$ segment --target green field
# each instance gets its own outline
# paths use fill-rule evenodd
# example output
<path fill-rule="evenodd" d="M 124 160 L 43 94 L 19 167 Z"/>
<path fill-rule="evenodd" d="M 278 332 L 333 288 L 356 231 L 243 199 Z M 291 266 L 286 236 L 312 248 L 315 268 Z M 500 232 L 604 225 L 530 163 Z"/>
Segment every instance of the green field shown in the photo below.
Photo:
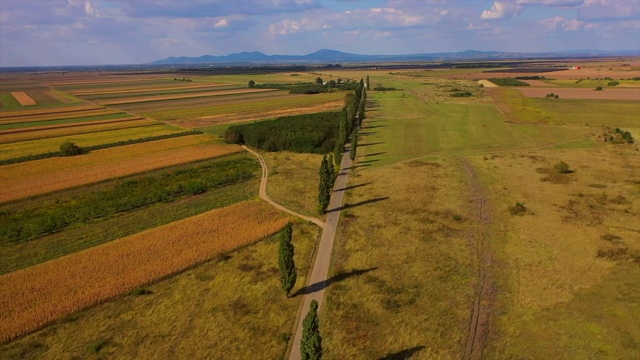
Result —
<path fill-rule="evenodd" d="M 523 149 L 539 147 L 570 140 L 577 137 L 570 129 L 563 127 L 552 127 L 533 125 L 517 125 L 506 123 L 495 105 L 487 104 L 454 104 L 432 103 L 408 95 L 404 92 L 373 93 L 368 97 L 381 109 L 371 121 L 366 121 L 361 133 L 366 134 L 360 151 L 365 154 L 384 152 L 373 166 L 386 165 L 403 160 L 425 156 L 443 156 L 460 155 L 516 149 Z"/>

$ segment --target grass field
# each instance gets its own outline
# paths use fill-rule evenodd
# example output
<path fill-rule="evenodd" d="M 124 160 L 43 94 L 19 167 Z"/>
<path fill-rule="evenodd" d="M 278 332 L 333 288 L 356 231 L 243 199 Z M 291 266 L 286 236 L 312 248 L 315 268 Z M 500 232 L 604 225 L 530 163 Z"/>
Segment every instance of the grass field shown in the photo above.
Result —
<path fill-rule="evenodd" d="M 186 269 L 220 254 L 262 239 L 278 231 L 288 220 L 270 206 L 261 202 L 253 201 L 240 203 L 149 230 L 68 256 L 57 259 L 0 277 L 0 302 L 2 310 L 2 326 L 0 334 L 0 341 L 4 341 L 47 324 L 62 316 L 113 297 L 137 287 Z"/>
<path fill-rule="evenodd" d="M 0 179 L 4 185 L 0 194 L 0 202 L 4 202 L 101 181 L 116 177 L 124 176 L 175 165 L 242 151 L 239 146 L 226 145 L 220 144 L 207 135 L 195 135 L 94 151 L 88 154 L 74 157 L 53 158 L 3 166 L 3 171 L 0 175 Z"/>
<path fill-rule="evenodd" d="M 252 358 L 260 348 L 260 357 L 274 359 L 281 358 L 286 350 L 286 340 L 292 328 L 300 297 L 287 299 L 280 288 L 279 280 L 274 270 L 277 266 L 278 237 L 272 238 L 234 251 L 155 284 L 143 287 L 151 293 L 144 296 L 126 295 L 70 316 L 47 328 L 0 347 L 0 356 L 4 359 L 23 359 L 73 357 L 163 358 L 169 357 L 215 358 L 222 354 L 229 358 Z M 304 284 L 309 267 L 309 262 L 319 230 L 315 225 L 293 224 L 293 241 L 296 253 L 295 260 L 298 270 L 298 284 Z"/>

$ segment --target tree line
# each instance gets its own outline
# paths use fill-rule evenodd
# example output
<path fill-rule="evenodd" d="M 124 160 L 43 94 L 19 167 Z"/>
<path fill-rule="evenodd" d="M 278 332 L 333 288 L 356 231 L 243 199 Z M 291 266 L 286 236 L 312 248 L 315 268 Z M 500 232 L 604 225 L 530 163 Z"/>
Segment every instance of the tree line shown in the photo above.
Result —
<path fill-rule="evenodd" d="M 339 124 L 340 112 L 324 112 L 320 113 L 281 117 L 274 120 L 262 121 L 250 124 L 232 125 L 225 131 L 224 138 L 226 143 L 243 144 L 251 147 L 270 152 L 286 150 L 302 153 L 328 153 L 334 148 L 339 134 Z"/>

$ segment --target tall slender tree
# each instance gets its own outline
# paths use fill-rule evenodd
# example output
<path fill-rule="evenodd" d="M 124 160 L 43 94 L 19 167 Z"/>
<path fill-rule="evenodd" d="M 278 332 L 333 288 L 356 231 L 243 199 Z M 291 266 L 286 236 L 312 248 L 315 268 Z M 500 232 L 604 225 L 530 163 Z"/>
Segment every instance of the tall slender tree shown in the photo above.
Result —
<path fill-rule="evenodd" d="M 341 163 L 344 149 L 344 143 L 339 141 L 338 141 L 335 146 L 333 154 L 333 158 L 336 166 L 339 167 Z"/>
<path fill-rule="evenodd" d="M 330 181 L 329 184 L 331 189 L 332 189 L 336 179 L 337 175 L 332 154 L 327 155 L 327 159 L 329 174 Z"/>
<path fill-rule="evenodd" d="M 292 241 L 292 228 L 291 223 L 287 223 L 280 235 L 279 258 L 278 262 L 280 274 L 281 286 L 287 297 L 290 297 L 290 292 L 295 285 L 297 277 L 297 272 L 294 261 L 294 247 Z"/>
<path fill-rule="evenodd" d="M 324 213 L 329 205 L 332 187 L 330 185 L 330 181 L 329 164 L 327 160 L 327 156 L 325 155 L 322 160 L 319 175 L 318 205 L 318 213 Z"/>
<path fill-rule="evenodd" d="M 366 89 L 369 90 L 370 88 L 370 79 L 368 74 L 367 73 L 366 82 Z"/>
<path fill-rule="evenodd" d="M 319 331 L 319 323 L 317 311 L 318 307 L 318 302 L 313 299 L 310 305 L 310 309 L 303 322 L 303 333 L 301 341 L 301 354 L 303 360 L 320 360 L 322 357 L 322 338 Z"/>
<path fill-rule="evenodd" d="M 354 128 L 354 129 L 351 136 L 350 149 L 350 158 L 352 161 L 355 160 L 357 148 L 358 134 L 357 128 Z"/>

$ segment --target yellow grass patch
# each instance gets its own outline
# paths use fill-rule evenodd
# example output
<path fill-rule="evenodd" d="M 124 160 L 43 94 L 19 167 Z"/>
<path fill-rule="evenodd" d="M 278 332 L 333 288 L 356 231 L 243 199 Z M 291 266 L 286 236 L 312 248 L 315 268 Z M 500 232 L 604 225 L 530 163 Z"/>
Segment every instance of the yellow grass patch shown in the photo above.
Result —
<path fill-rule="evenodd" d="M 5 341 L 43 326 L 62 316 L 105 300 L 144 284 L 157 280 L 198 264 L 220 254 L 259 240 L 278 231 L 288 221 L 285 216 L 263 202 L 249 201 L 212 211 L 150 230 L 0 277 L 0 341 Z"/>
<path fill-rule="evenodd" d="M 11 92 L 11 95 L 23 106 L 33 106 L 37 105 L 37 102 L 24 92 Z"/>
<path fill-rule="evenodd" d="M 274 89 L 237 89 L 239 90 L 217 91 L 205 92 L 180 94 L 160 95 L 128 98 L 122 99 L 107 100 L 102 102 L 104 104 L 112 105 L 142 102 L 167 100 L 182 99 L 202 97 L 227 95 L 273 91 L 278 91 Z"/>
<path fill-rule="evenodd" d="M 3 166 L 0 175 L 0 181 L 3 185 L 0 191 L 0 202 L 4 202 L 100 181 L 111 178 L 134 174 L 165 167 L 243 151 L 241 146 L 221 144 L 211 140 L 209 135 L 196 135 L 150 142 L 94 151 L 88 154 L 74 157 L 59 157 Z"/>

